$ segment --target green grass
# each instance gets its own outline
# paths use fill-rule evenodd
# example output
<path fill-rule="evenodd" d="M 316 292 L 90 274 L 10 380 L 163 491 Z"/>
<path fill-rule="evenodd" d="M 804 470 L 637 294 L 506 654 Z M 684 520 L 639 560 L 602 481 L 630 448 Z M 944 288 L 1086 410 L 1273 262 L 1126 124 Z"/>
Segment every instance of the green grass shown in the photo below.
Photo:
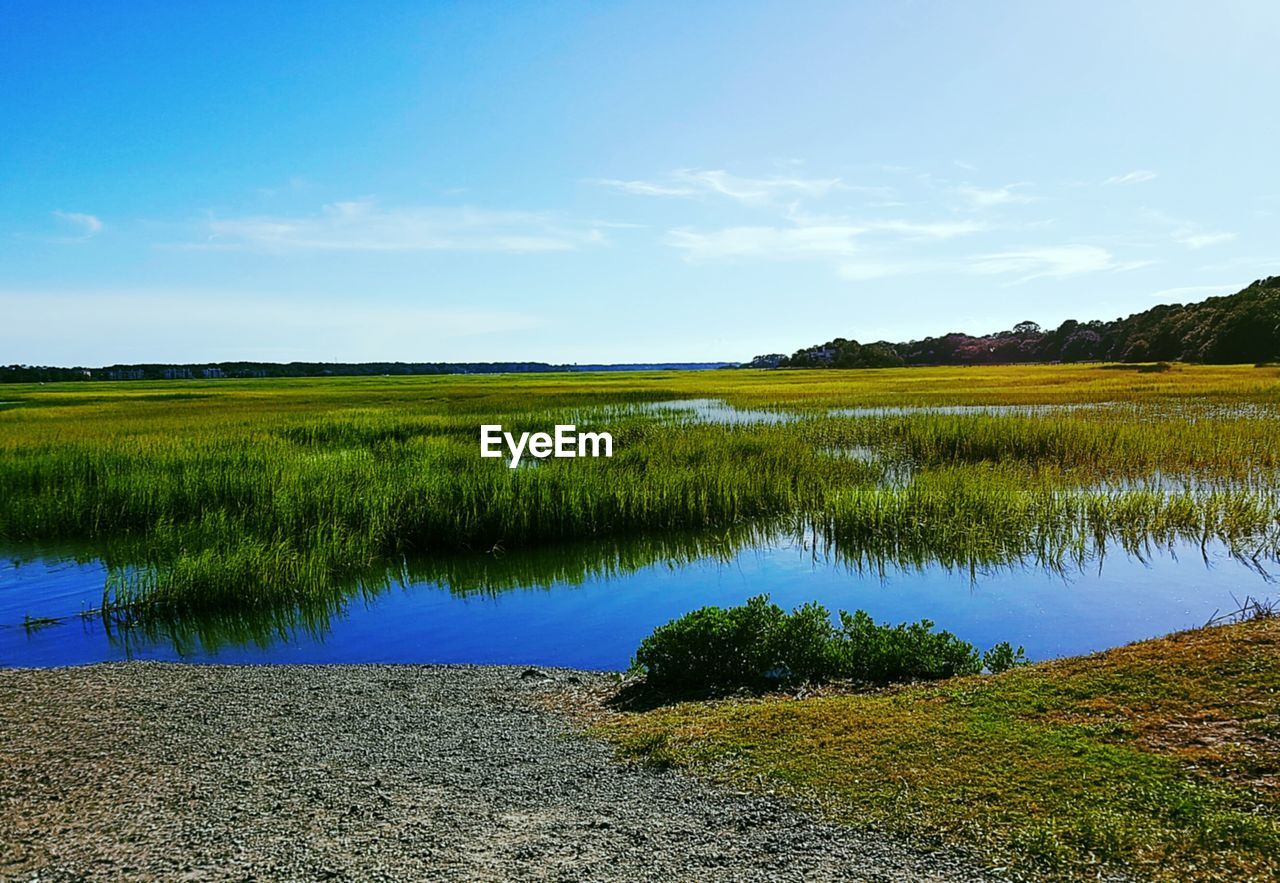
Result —
<path fill-rule="evenodd" d="M 889 831 L 924 842 L 957 843 L 976 848 L 991 862 L 1010 865 L 1037 878 L 1093 879 L 1103 867 L 1161 880 L 1272 880 L 1280 871 L 1280 620 L 1270 619 L 1192 631 L 1091 656 L 1043 663 L 991 677 L 958 678 L 936 686 L 914 686 L 873 694 L 828 694 L 798 700 L 785 696 L 683 704 L 640 713 L 614 713 L 596 725 L 596 731 L 631 757 L 662 765 L 678 765 L 738 785 L 814 802 L 828 814 L 858 828 Z"/>
<path fill-rule="evenodd" d="M 354 582 L 373 583 L 417 557 L 781 523 L 797 531 L 817 528 L 847 561 L 867 566 L 942 564 L 976 570 L 1030 558 L 1059 567 L 1117 545 L 1132 551 L 1186 540 L 1224 543 L 1242 557 L 1275 558 L 1280 464 L 1280 370 L 1237 367 L 1186 367 L 1150 375 L 1081 365 L 969 369 L 781 372 L 739 371 L 6 386 L 5 399 L 19 403 L 0 412 L 0 542 L 81 543 L 112 566 L 104 605 L 128 611 L 215 611 L 325 603 Z M 478 426 L 497 422 L 514 431 L 543 430 L 563 421 L 615 434 L 613 460 L 549 460 L 515 470 L 478 456 Z M 721 425 L 639 407 L 652 401 L 702 397 L 793 415 L 786 424 Z M 830 408 L 916 405 L 1109 403 L 1103 407 L 1008 413 L 831 416 Z"/>

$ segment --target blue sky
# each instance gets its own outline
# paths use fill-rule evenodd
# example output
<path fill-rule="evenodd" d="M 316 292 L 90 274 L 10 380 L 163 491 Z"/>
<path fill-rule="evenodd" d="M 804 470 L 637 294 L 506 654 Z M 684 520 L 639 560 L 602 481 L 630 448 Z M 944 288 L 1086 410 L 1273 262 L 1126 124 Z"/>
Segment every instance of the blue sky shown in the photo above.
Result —
<path fill-rule="evenodd" d="M 1280 272 L 1279 4 L 1270 2 L 486 3 L 4 3 L 0 5 L 0 363 L 72 364 L 238 359 L 635 361 L 741 359 L 843 336 L 870 341 L 1125 315 L 1161 302 L 1198 300 Z"/>

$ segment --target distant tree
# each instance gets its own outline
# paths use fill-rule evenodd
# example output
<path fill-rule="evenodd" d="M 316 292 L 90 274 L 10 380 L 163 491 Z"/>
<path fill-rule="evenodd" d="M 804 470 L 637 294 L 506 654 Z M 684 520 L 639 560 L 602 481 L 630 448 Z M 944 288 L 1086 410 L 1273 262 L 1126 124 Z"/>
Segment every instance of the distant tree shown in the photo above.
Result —
<path fill-rule="evenodd" d="M 980 336 L 957 333 L 894 344 L 883 342 L 865 345 L 842 338 L 797 351 L 789 361 L 794 366 L 855 368 L 891 365 L 994 364 L 1026 362 L 1107 360 L 1134 361 L 1200 361 L 1216 363 L 1254 363 L 1280 360 L 1280 276 L 1257 281 L 1234 295 L 1210 298 L 1198 303 L 1160 305 L 1115 321 L 1064 321 L 1052 332 L 1029 320 L 1016 324 L 1011 330 Z"/>

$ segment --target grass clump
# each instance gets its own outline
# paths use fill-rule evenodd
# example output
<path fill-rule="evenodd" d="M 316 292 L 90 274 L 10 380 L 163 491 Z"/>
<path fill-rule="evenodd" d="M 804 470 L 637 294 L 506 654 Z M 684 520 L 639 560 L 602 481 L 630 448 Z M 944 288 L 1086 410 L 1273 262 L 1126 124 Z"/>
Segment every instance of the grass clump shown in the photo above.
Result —
<path fill-rule="evenodd" d="M 1002 672 L 1021 659 L 1022 649 L 1002 643 L 983 655 L 976 648 L 947 631 L 935 632 L 929 620 L 894 626 L 876 624 L 865 611 L 839 612 L 837 626 L 825 606 L 808 602 L 789 614 L 762 594 L 737 607 L 704 606 L 660 627 L 642 642 L 635 655 L 635 669 L 645 674 L 647 687 L 662 691 L 726 691 L 741 688 L 760 688 L 798 682 L 850 681 L 878 685 L 899 682 L 938 679 L 981 672 L 984 665 Z"/>

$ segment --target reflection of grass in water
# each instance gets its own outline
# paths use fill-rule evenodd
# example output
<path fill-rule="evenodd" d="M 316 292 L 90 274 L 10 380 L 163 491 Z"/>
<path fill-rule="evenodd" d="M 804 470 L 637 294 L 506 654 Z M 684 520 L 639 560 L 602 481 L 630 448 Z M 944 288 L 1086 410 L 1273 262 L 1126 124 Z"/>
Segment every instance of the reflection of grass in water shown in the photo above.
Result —
<path fill-rule="evenodd" d="M 1194 499 L 1147 498 L 1149 525 L 1142 531 L 1091 530 L 1088 503 L 1107 511 L 1096 495 L 1054 501 L 1051 493 L 1021 490 L 998 496 L 1003 510 L 977 512 L 952 488 L 943 493 L 914 490 L 924 505 L 900 504 L 891 527 L 860 534 L 866 523 L 842 519 L 839 507 L 821 524 L 803 517 L 737 525 L 720 530 L 609 538 L 486 552 L 459 552 L 403 561 L 398 567 L 373 567 L 362 573 L 311 585 L 297 600 L 278 601 L 275 595 L 263 595 L 254 606 L 210 607 L 189 604 L 108 606 L 105 621 L 114 642 L 138 650 L 158 643 L 171 645 L 182 655 L 229 646 L 266 646 L 301 635 L 320 640 L 351 603 L 369 603 L 388 591 L 411 586 L 437 586 L 458 597 L 493 596 L 516 590 L 545 590 L 620 577 L 660 564 L 673 568 L 711 559 L 730 564 L 743 550 L 782 543 L 827 564 L 861 575 L 887 576 L 938 567 L 975 577 L 1008 568 L 1035 568 L 1067 576 L 1101 560 L 1112 549 L 1144 559 L 1164 549 L 1172 553 L 1185 541 L 1223 549 L 1270 580 L 1265 567 L 1275 556 L 1274 509 L 1264 505 L 1242 523 L 1234 509 L 1202 505 Z M 149 585 L 164 578 L 152 568 L 117 567 L 109 576 L 108 605 L 114 596 L 154 597 Z M 967 508 L 969 520 L 950 515 L 937 521 L 927 515 L 928 506 Z M 1133 494 L 1114 497 L 1119 505 L 1134 506 Z M 858 506 L 851 510 L 860 517 L 876 507 Z M 1216 528 L 1204 522 L 1205 514 L 1218 519 Z M 1269 539 L 1253 532 L 1271 529 Z"/>
<path fill-rule="evenodd" d="M 190 656 L 201 650 L 212 654 L 223 648 L 256 646 L 262 649 L 303 636 L 318 640 L 329 632 L 333 618 L 341 615 L 353 598 L 362 593 L 358 585 L 348 593 L 321 598 L 313 594 L 294 605 L 204 611 L 185 614 L 169 609 L 150 612 L 144 610 L 104 612 L 102 617 L 109 639 L 131 656 L 157 645 L 171 646 L 180 656 Z"/>
<path fill-rule="evenodd" d="M 458 596 L 495 595 L 512 590 L 529 588 L 548 589 L 561 585 L 578 586 L 590 581 L 623 576 L 659 563 L 676 568 L 704 559 L 729 563 L 742 549 L 771 542 L 777 535 L 777 529 L 766 524 L 741 523 L 716 531 L 682 532 L 574 542 L 510 551 L 499 550 L 483 555 L 445 555 L 407 562 L 399 580 L 404 583 L 429 583 L 439 585 Z"/>
<path fill-rule="evenodd" d="M 285 607 L 332 598 L 335 589 L 402 558 L 684 530 L 703 531 L 788 516 L 812 518 L 852 560 L 996 564 L 1029 554 L 1054 562 L 1104 538 L 1132 548 L 1177 537 L 1219 539 L 1240 550 L 1274 548 L 1275 494 L 1267 489 L 1280 469 L 1280 430 L 1275 419 L 1277 370 L 1189 367 L 1148 375 L 1066 366 L 995 369 L 496 377 L 360 378 L 302 381 L 19 387 L 12 395 L 30 405 L 0 414 L 0 540 L 84 540 L 107 550 L 122 576 L 111 581 L 106 605 L 186 612 Z M 478 456 L 478 425 L 497 421 L 513 432 L 544 430 L 561 421 L 615 433 L 613 460 L 547 460 L 538 469 L 516 470 Z M 803 418 L 787 424 L 699 424 L 683 416 L 641 412 L 635 405 L 676 397 L 723 399 L 736 406 L 795 412 Z M 831 407 L 1069 402 L 1118 404 L 1032 414 L 910 413 L 858 418 L 828 416 Z M 1157 493 L 1134 482 L 1156 474 L 1221 483 L 1207 494 Z M 856 448 L 876 454 L 860 459 L 830 456 L 829 450 Z"/>
<path fill-rule="evenodd" d="M 1180 543 L 1221 544 L 1237 559 L 1257 563 L 1275 559 L 1280 551 L 1280 495 L 1272 489 L 1223 489 L 1202 493 L 1145 487 L 1111 491 L 1063 487 L 1054 481 L 1033 479 L 1022 469 L 959 467 L 922 473 L 907 485 L 851 488 L 832 495 L 814 518 L 821 534 L 844 561 L 866 568 L 942 566 L 976 572 L 1021 561 L 1055 569 L 1082 565 L 1114 546 L 1137 558 Z"/>
<path fill-rule="evenodd" d="M 393 589 L 425 584 L 439 586 L 456 596 L 492 596 L 519 589 L 549 589 L 558 585 L 578 586 L 592 580 L 624 575 L 660 563 L 675 567 L 711 558 L 729 562 L 741 549 L 767 541 L 777 534 L 770 527 L 742 524 L 719 531 L 669 534 L 575 542 L 506 552 L 499 549 L 484 553 L 456 553 L 403 562 L 399 568 L 378 568 L 329 583 L 326 591 L 312 590 L 295 603 L 277 603 L 269 596 L 256 606 L 241 605 L 229 609 L 148 605 L 106 606 L 103 618 L 113 642 L 133 651 L 159 643 L 170 644 L 183 656 L 202 648 L 211 652 L 227 646 L 266 646 L 299 634 L 320 639 L 328 632 L 333 618 L 342 615 L 350 603 L 368 602 Z M 109 597 L 122 592 L 149 597 L 148 583 L 161 577 L 152 568 L 114 568 L 109 577 Z"/>

